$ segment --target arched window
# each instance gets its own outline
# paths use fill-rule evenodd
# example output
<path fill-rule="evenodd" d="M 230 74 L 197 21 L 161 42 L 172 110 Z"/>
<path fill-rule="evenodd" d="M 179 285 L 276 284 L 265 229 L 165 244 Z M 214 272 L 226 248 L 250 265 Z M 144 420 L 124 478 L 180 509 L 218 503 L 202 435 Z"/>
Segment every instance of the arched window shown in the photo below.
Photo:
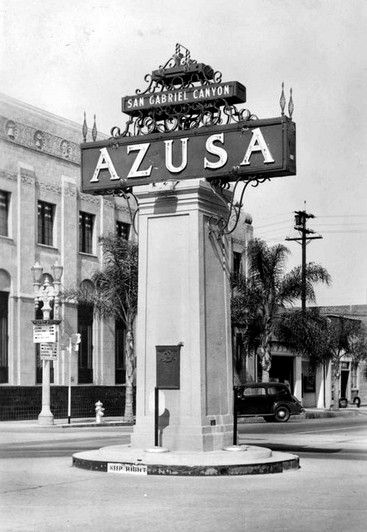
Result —
<path fill-rule="evenodd" d="M 81 336 L 81 341 L 79 345 L 78 362 L 78 384 L 84 384 L 93 383 L 93 305 L 88 303 L 78 303 L 78 331 Z M 80 288 L 88 292 L 93 291 L 94 287 L 93 283 L 89 280 L 85 280 L 80 284 Z"/>
<path fill-rule="evenodd" d="M 8 309 L 11 280 L 10 276 L 7 271 L 0 269 L 0 383 L 8 383 L 8 315 L 9 311 Z"/>

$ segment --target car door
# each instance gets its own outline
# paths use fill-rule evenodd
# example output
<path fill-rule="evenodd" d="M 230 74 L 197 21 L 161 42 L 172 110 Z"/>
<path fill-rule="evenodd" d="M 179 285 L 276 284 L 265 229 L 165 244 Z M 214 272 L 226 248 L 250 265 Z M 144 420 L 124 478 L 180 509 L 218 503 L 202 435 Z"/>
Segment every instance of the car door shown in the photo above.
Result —
<path fill-rule="evenodd" d="M 261 386 L 252 386 L 248 387 L 244 387 L 243 392 L 241 399 L 241 413 L 244 415 L 260 415 L 268 413 L 267 410 L 267 397 L 265 387 Z"/>

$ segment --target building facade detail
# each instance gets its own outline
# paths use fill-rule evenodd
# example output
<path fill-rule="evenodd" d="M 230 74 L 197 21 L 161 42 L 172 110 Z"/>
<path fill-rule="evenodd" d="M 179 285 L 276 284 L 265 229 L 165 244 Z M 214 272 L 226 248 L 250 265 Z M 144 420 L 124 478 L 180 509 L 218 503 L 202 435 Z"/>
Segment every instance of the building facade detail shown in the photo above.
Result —
<path fill-rule="evenodd" d="M 67 160 L 72 163 L 80 165 L 80 149 L 77 143 L 69 141 L 45 131 L 40 130 L 20 122 L 16 122 L 4 116 L 0 116 L 0 138 L 20 145 L 32 149 L 36 149 L 52 156 Z"/>
<path fill-rule="evenodd" d="M 43 265 L 45 275 L 52 276 L 52 266 L 57 260 L 63 267 L 62 289 L 80 286 L 80 282 L 88 282 L 94 272 L 101 267 L 102 256 L 97 239 L 104 234 L 115 233 L 117 223 L 131 224 L 129 211 L 122 197 L 102 198 L 80 193 L 80 150 L 77 140 L 81 135 L 79 125 L 0 94 L 0 147 L 2 154 L 0 165 L 1 230 L 0 237 L 0 387 L 14 388 L 27 387 L 31 394 L 34 387 L 40 388 L 42 378 L 40 354 L 33 342 L 34 303 L 32 299 L 32 267 L 37 261 Z M 73 385 L 84 384 L 112 389 L 125 384 L 122 377 L 116 378 L 115 323 L 95 319 L 93 313 L 74 304 L 61 304 L 62 329 L 69 333 L 83 332 L 80 354 L 73 357 L 71 365 Z M 52 361 L 51 386 L 65 386 L 68 381 L 68 354 L 62 349 L 56 361 Z M 94 225 L 88 229 L 92 240 L 92 253 L 80 253 L 80 212 L 87 212 Z"/>

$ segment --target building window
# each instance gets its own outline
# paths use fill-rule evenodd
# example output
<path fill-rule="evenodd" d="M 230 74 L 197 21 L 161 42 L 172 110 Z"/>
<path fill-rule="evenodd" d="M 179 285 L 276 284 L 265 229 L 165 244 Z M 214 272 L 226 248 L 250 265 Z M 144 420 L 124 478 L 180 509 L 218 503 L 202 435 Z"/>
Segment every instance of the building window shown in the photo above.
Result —
<path fill-rule="evenodd" d="M 9 203 L 10 195 L 8 192 L 0 190 L 0 235 L 4 236 L 8 236 L 8 227 L 9 207 Z"/>
<path fill-rule="evenodd" d="M 53 231 L 54 219 L 55 205 L 41 201 L 38 201 L 38 243 L 44 245 L 53 246 Z"/>
<path fill-rule="evenodd" d="M 233 273 L 236 277 L 237 276 L 241 273 L 242 273 L 241 262 L 242 254 L 238 252 L 233 252 Z"/>
<path fill-rule="evenodd" d="M 94 215 L 81 211 L 79 214 L 79 251 L 85 253 L 91 254 L 93 251 L 93 235 L 94 219 Z"/>
<path fill-rule="evenodd" d="M 115 384 L 124 384 L 126 380 L 125 350 L 126 330 L 125 326 L 121 320 L 116 320 L 115 323 Z"/>
<path fill-rule="evenodd" d="M 130 230 L 130 224 L 124 222 L 118 221 L 116 223 L 116 232 L 117 236 L 121 237 L 126 240 L 129 240 Z"/>
<path fill-rule="evenodd" d="M 0 383 L 8 383 L 8 298 L 9 294 L 6 292 L 0 292 Z"/>
<path fill-rule="evenodd" d="M 79 345 L 78 360 L 78 384 L 84 384 L 93 383 L 93 305 L 85 304 L 80 304 L 78 307 L 78 329 L 77 329 L 81 336 L 81 341 Z"/>
<path fill-rule="evenodd" d="M 351 373 L 351 389 L 354 389 L 352 390 L 358 389 L 358 365 L 352 364 Z"/>

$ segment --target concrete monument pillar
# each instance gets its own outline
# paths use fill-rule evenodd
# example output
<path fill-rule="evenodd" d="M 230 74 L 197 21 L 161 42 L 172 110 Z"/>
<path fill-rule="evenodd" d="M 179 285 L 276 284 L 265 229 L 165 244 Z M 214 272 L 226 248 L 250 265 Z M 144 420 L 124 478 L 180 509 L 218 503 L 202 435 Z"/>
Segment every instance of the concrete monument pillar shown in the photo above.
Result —
<path fill-rule="evenodd" d="M 156 345 L 182 345 L 180 356 L 180 388 L 176 390 L 163 390 L 165 412 L 160 418 L 161 430 L 161 445 L 171 450 L 210 451 L 220 449 L 232 443 L 233 418 L 232 413 L 232 368 L 230 312 L 229 261 L 227 243 L 211 229 L 209 221 L 226 214 L 224 202 L 214 194 L 206 181 L 194 180 L 137 187 L 136 192 L 139 202 L 139 294 L 136 350 L 137 354 L 137 402 L 136 423 L 132 437 L 132 446 L 140 448 L 151 448 L 154 444 L 154 390 L 156 383 Z"/>

